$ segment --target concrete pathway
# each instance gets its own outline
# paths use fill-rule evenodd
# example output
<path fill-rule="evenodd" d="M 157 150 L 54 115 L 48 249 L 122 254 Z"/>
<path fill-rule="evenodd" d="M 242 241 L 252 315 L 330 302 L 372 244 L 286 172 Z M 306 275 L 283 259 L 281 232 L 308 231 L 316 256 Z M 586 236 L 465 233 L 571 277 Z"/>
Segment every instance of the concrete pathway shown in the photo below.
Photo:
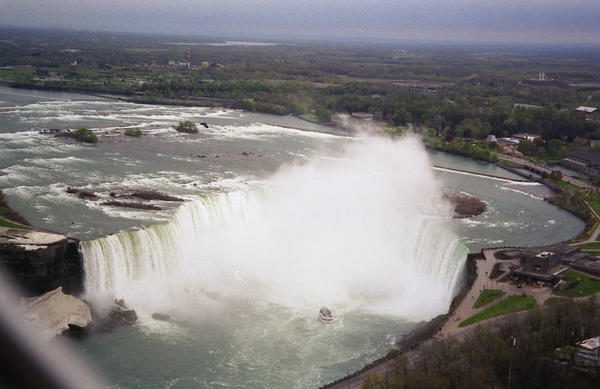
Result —
<path fill-rule="evenodd" d="M 445 337 L 452 335 L 461 330 L 459 326 L 458 326 L 460 322 L 482 310 L 473 308 L 473 305 L 482 291 L 489 282 L 488 279 L 496 260 L 493 254 L 498 250 L 494 250 L 491 254 L 491 261 L 486 254 L 485 260 L 476 260 L 477 270 L 477 276 L 473 285 L 453 314 L 444 325 L 438 336 Z"/>

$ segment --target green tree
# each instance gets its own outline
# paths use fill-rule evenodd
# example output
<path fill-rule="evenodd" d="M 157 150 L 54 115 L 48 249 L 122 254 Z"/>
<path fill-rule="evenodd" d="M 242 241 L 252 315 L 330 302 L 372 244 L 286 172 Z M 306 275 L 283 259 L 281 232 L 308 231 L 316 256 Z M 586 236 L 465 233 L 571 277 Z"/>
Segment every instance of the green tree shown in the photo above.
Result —
<path fill-rule="evenodd" d="M 175 128 L 178 132 L 191 133 L 198 133 L 198 130 L 196 124 L 191 121 L 188 120 L 184 121 L 180 121 L 176 127 Z"/>
<path fill-rule="evenodd" d="M 98 139 L 95 133 L 92 131 L 86 128 L 79 128 L 74 134 L 74 138 L 79 141 L 86 143 L 98 143 Z"/>

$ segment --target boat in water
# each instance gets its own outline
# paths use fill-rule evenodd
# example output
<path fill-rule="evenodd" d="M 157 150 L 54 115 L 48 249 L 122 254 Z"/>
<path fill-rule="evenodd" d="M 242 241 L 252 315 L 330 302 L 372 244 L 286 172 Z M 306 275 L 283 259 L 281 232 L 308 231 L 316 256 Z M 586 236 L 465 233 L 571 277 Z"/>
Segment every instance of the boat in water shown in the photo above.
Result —
<path fill-rule="evenodd" d="M 328 308 L 324 307 L 320 309 L 319 314 L 319 318 L 322 322 L 329 323 L 333 321 L 333 317 L 331 312 Z"/>

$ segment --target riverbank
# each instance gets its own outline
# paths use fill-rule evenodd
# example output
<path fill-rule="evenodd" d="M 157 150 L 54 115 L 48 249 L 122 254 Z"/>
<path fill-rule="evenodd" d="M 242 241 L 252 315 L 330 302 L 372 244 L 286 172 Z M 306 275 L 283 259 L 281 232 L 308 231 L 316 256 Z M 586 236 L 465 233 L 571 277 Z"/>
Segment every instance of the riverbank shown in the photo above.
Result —
<path fill-rule="evenodd" d="M 175 165 L 174 163 L 170 165 L 165 164 L 163 159 L 159 160 L 155 169 L 149 164 L 154 161 L 149 159 L 140 161 L 143 163 L 138 163 L 140 160 L 135 158 L 134 152 L 138 152 L 145 157 L 149 150 L 155 151 L 147 146 L 152 145 L 162 142 L 166 138 L 175 138 L 172 144 L 176 144 L 178 151 L 182 148 L 187 147 L 197 155 L 197 149 L 203 146 L 207 146 L 200 152 L 204 154 L 208 151 L 213 153 L 212 144 L 199 144 L 193 136 L 181 135 L 172 132 L 164 134 L 160 137 L 144 137 L 140 140 L 122 137 L 111 142 L 107 139 L 106 143 L 91 147 L 76 145 L 72 148 L 74 151 L 68 150 L 62 154 L 58 152 L 48 156 L 54 158 L 49 162 L 54 162 L 56 157 L 63 157 L 65 160 L 63 164 L 65 167 L 61 174 L 69 180 L 69 185 L 79 184 L 82 182 L 93 189 L 97 185 L 107 181 L 108 180 L 93 180 L 92 176 L 89 172 L 96 172 L 101 168 L 105 161 L 111 160 L 105 157 L 121 148 L 122 152 L 117 161 L 119 168 L 116 172 L 120 175 L 113 175 L 118 178 L 111 178 L 109 184 L 104 186 L 104 195 L 107 195 L 121 184 L 120 177 L 125 177 L 122 173 L 121 165 L 126 165 L 122 161 L 131 162 L 131 165 L 143 165 L 147 171 L 139 173 L 133 169 L 125 170 L 129 173 L 132 171 L 138 175 L 132 176 L 138 179 L 142 177 L 144 178 L 148 176 L 148 171 L 156 171 L 161 172 L 158 176 L 167 176 L 163 172 L 167 166 L 181 174 L 181 169 L 175 169 L 184 164 Z M 256 117 L 259 115 L 253 115 L 245 113 L 229 112 L 224 113 L 229 117 L 237 118 L 241 116 L 250 118 L 249 123 L 247 127 L 251 127 L 252 143 L 248 141 L 239 142 L 239 146 L 230 140 L 226 142 L 219 142 L 228 145 L 233 143 L 236 147 L 231 149 L 230 160 L 238 160 L 240 165 L 249 165 L 256 162 L 255 166 L 262 167 L 265 159 L 253 158 L 249 158 L 241 154 L 242 151 L 250 150 L 255 151 L 266 144 L 272 144 L 273 146 L 271 155 L 273 159 L 279 153 L 293 140 L 298 139 L 300 144 L 297 150 L 290 147 L 291 151 L 303 151 L 308 143 L 313 143 L 320 147 L 327 143 L 333 143 L 337 148 L 339 144 L 348 142 L 341 142 L 331 137 L 313 136 L 303 136 L 284 130 L 278 131 L 277 128 L 266 128 L 256 124 L 257 122 Z M 114 104 L 110 102 L 103 102 L 92 105 L 92 111 L 103 109 L 109 113 L 111 112 L 104 108 L 107 106 L 115 106 L 119 109 L 126 107 L 126 115 L 130 115 L 133 110 L 141 108 L 142 110 L 149 111 L 152 116 L 159 114 L 169 114 L 164 121 L 160 123 L 160 127 L 168 129 L 169 125 L 168 121 L 176 120 L 178 118 L 177 114 L 183 111 L 185 115 L 195 111 L 201 112 L 198 116 L 202 117 L 209 110 L 187 109 L 178 110 L 172 109 L 170 110 L 163 107 L 157 109 L 149 107 L 130 107 L 129 104 Z M 466 175 L 450 174 L 443 174 L 444 178 L 450 181 L 458 183 L 456 186 L 462 186 L 468 183 L 473 183 L 472 188 L 485 186 L 490 188 L 490 192 L 499 193 L 498 186 L 506 185 L 506 183 L 485 179 L 470 177 Z M 77 207 L 85 212 L 85 207 L 89 208 L 90 202 L 86 200 L 82 201 L 74 199 L 65 202 L 65 213 L 69 213 L 63 219 L 72 218 L 65 223 L 62 231 L 76 231 L 78 227 L 70 228 L 69 223 L 73 222 L 73 215 L 77 216 L 75 222 L 82 220 L 85 227 L 86 221 L 80 216 L 84 213 L 79 211 Z M 204 165 L 211 165 L 206 169 L 213 173 L 225 160 L 229 156 L 221 151 L 223 150 L 217 150 L 221 155 L 220 160 L 192 159 L 184 162 L 190 167 L 190 171 L 196 171 L 204 167 Z M 192 187 L 192 183 L 198 183 L 199 188 L 202 182 L 210 182 L 207 178 L 202 181 L 203 177 L 190 175 L 192 178 L 185 178 L 185 180 L 172 180 L 172 182 L 181 183 L 179 187 L 171 187 L 175 190 L 184 185 L 187 185 L 189 189 L 187 193 L 190 193 L 190 199 L 194 193 L 203 193 L 203 189 Z M 532 197 L 506 190 L 502 197 L 513 199 L 519 196 L 523 202 L 535 206 L 537 204 L 545 206 L 545 208 L 552 208 L 553 213 L 557 213 L 558 210 L 540 201 L 530 198 Z M 49 138 L 35 134 L 31 134 L 36 142 L 32 142 L 35 147 L 37 142 L 50 144 L 60 149 L 65 145 L 70 144 L 60 139 Z M 372 347 L 367 350 L 373 358 L 380 355 L 386 351 L 389 343 L 382 337 L 377 340 L 376 346 L 378 347 L 376 352 Z M 364 332 L 358 333 L 356 338 L 364 339 L 373 337 L 377 328 L 375 323 L 371 323 L 367 321 L 364 327 Z M 345 189 L 345 195 L 341 195 L 342 197 L 353 191 L 360 188 L 370 189 L 365 183 L 369 181 L 360 180 L 354 188 Z M 36 195 L 28 202 L 23 201 L 19 202 L 15 202 L 15 204 L 20 204 L 21 209 L 25 210 L 34 205 L 33 201 L 41 196 Z M 469 161 L 459 158 L 453 158 L 459 165 L 472 166 L 476 169 L 484 164 L 470 164 Z M 156 247 L 146 244 L 139 246 L 152 247 L 153 251 L 157 253 L 157 257 L 165 258 L 170 253 L 166 250 L 161 252 L 153 249 Z M 251 170 L 245 168 L 237 170 L 233 173 L 226 176 L 227 178 L 232 177 L 236 178 L 240 176 L 239 172 L 244 173 Z M 139 255 L 139 263 L 147 264 L 151 262 L 148 254 L 144 255 Z M 104 124 L 95 122 L 98 112 L 94 112 L 90 114 L 95 116 L 88 120 L 91 125 L 104 126 Z M 395 323 L 390 323 L 391 330 L 387 332 L 387 326 L 385 333 L 388 334 L 400 333 Z M 345 373 L 345 368 L 336 370 L 333 374 L 330 370 L 326 373 L 332 374 L 328 377 L 338 376 Z M 50 176 L 49 182 L 53 185 L 50 190 L 59 186 L 55 183 L 62 178 Z M 90 158 L 92 163 L 89 163 L 89 170 L 86 169 L 86 162 L 75 159 L 72 157 L 79 157 Z M 438 254 L 434 252 L 433 256 L 427 255 L 427 259 L 433 262 L 438 262 Z M 284 140 L 280 143 L 276 143 L 273 139 L 276 137 L 275 133 L 284 133 L 280 137 Z M 504 175 L 503 171 L 494 167 L 490 169 L 492 174 Z M 423 236 L 425 244 L 421 247 L 425 248 L 428 245 L 427 240 L 427 236 L 431 236 L 426 230 Z M 83 171 L 81 175 L 76 177 L 82 178 L 76 182 L 71 178 L 74 172 L 78 174 Z M 295 153 L 287 158 L 287 160 L 294 161 L 298 159 L 298 153 Z M 134 126 L 141 121 L 150 121 L 143 118 L 137 119 L 131 121 Z M 50 229 L 54 225 L 59 225 L 54 221 L 57 219 L 52 220 L 46 224 Z M 42 211 L 41 213 L 50 215 L 55 208 L 49 207 L 47 211 Z M 409 168 L 409 173 L 413 173 L 414 169 L 410 168 L 412 160 L 408 160 L 407 164 Z M 433 173 L 426 169 L 420 169 L 421 173 L 426 173 L 427 176 Z M 353 362 L 353 364 L 348 366 L 353 366 L 358 369 L 362 363 Z M 230 188 L 226 187 L 223 189 L 218 189 L 213 192 L 225 192 Z M 66 108 L 75 115 L 81 112 L 73 109 Z M 63 113 L 66 109 L 60 101 L 59 108 Z M 426 159 L 421 147 L 418 150 L 420 156 Z M 187 151 L 179 153 L 185 157 L 192 154 Z M 61 183 L 60 189 L 61 193 L 67 185 L 66 183 Z M 188 226 L 183 226 L 182 231 L 192 231 Z M 247 147 L 252 144 L 259 146 L 252 150 Z M 379 176 L 377 169 L 370 174 L 374 176 Z M 396 155 L 399 155 L 405 151 L 409 151 L 398 149 Z M 90 108 L 87 103 L 83 103 L 83 108 L 88 109 Z M 62 200 L 67 196 L 60 193 L 59 199 Z M 231 122 L 231 119 L 221 121 L 221 124 Z M 330 342 L 334 340 L 328 335 L 326 342 Z M 232 133 L 237 131 L 232 131 L 226 134 L 229 139 Z M 146 181 L 141 183 L 135 183 L 138 185 L 147 185 Z M 222 216 L 225 218 L 232 216 L 229 213 Z M 219 140 L 226 136 L 214 136 Z M 395 204 L 402 199 L 395 198 L 394 203 Z M 310 157 L 309 153 L 304 152 L 302 155 Z M 454 237 L 450 236 L 448 241 L 453 241 Z M 113 260 L 104 262 L 105 263 L 115 263 Z M 393 177 L 396 172 L 391 172 L 390 177 Z M 455 224 L 468 224 L 465 222 L 458 222 Z M 305 344 L 304 339 L 302 339 L 299 344 Z M 242 132 L 241 135 L 246 137 L 247 133 Z M 392 160 L 391 158 L 385 158 L 386 162 Z M 440 306 L 438 312 L 446 307 Z M 21 136 L 18 135 L 14 137 L 20 140 Z M 485 165 L 480 171 L 486 171 Z M 195 245 L 186 245 L 189 247 L 198 247 Z M 107 257 L 99 257 L 100 260 L 104 260 Z M 262 136 L 263 132 L 268 134 L 268 136 Z M 356 348 L 350 351 L 355 354 Z M 275 117 L 270 117 L 275 121 L 278 119 Z M 442 176 L 442 174 L 435 173 L 434 175 Z M 269 323 L 272 323 L 272 318 L 269 318 Z M 127 157 L 130 159 L 123 159 L 120 157 Z M 45 167 L 50 164 L 44 162 Z M 179 192 L 169 192 L 175 194 L 179 194 Z M 98 154 L 92 157 L 93 152 Z M 310 318 L 306 321 L 311 324 Z M 18 200 L 16 193 L 14 199 Z M 242 203 L 237 203 L 241 206 L 245 205 Z M 306 336 L 302 334 L 299 339 Z M 364 143 L 362 142 L 349 142 L 352 143 Z M 281 160 L 273 160 L 278 163 Z M 488 198 L 486 195 L 480 198 Z M 312 208 L 306 207 L 302 209 L 310 209 Z M 277 321 L 273 325 L 278 326 Z M 286 339 L 290 335 L 284 335 Z M 295 352 L 291 348 L 289 352 Z M 402 310 L 396 311 L 401 314 Z M 221 183 L 215 179 L 214 182 Z M 308 185 L 308 189 L 311 190 L 310 185 Z M 483 226 L 477 228 L 479 231 Z M 46 113 L 45 116 L 52 116 Z M 136 249 L 135 252 L 142 252 Z M 211 119 L 218 123 L 216 119 Z M 51 173 L 50 168 L 47 173 Z M 173 247 L 165 245 L 163 247 Z M 359 266 L 361 261 L 357 261 Z M 330 359 L 334 359 L 333 354 Z M 258 137 L 259 141 L 254 140 Z M 41 185 L 46 184 L 42 181 Z M 123 116 L 114 116 L 118 118 Z M 90 177 L 89 181 L 86 175 Z M 478 193 L 476 190 L 472 193 Z M 356 205 L 361 202 L 355 202 Z M 307 187 L 306 184 L 301 186 Z M 213 113 L 212 109 L 209 113 Z M 158 129 L 159 125 L 155 125 Z M 261 138 L 269 138 L 267 140 Z M 67 169 L 71 166 L 71 170 Z M 36 172 L 40 170 L 32 170 Z M 181 192 L 185 192 L 182 188 Z M 465 190 L 471 191 L 469 188 Z M 379 191 L 371 191 L 375 193 Z M 100 216 L 98 212 L 96 216 Z M 221 213 L 217 216 L 221 217 Z M 60 222 L 60 214 L 58 220 Z M 527 220 L 519 220 L 525 222 Z M 117 227 L 109 227 L 115 229 Z M 224 150 L 229 152 L 229 149 Z M 264 151 L 260 150 L 261 154 Z M 420 199 L 420 196 L 415 199 Z M 509 205 L 512 202 L 508 201 Z M 124 266 L 119 269 L 124 269 Z M 119 275 L 125 272 L 120 272 Z M 280 317 L 275 315 L 275 318 Z M 411 327 L 414 324 L 410 323 Z M 259 135 L 255 133 L 260 132 Z M 29 189 L 27 192 L 31 193 Z M 57 200 L 51 199 L 55 202 Z M 348 347 L 352 346 L 351 343 Z M 376 200 L 378 198 L 372 198 Z M 39 219 L 35 222 L 39 222 Z M 172 246 L 178 246 L 176 244 Z M 182 257 L 178 255 L 176 257 Z M 88 255 L 86 258 L 90 258 Z M 119 343 L 115 341 L 115 344 Z M 216 347 L 222 347 L 221 345 Z M 337 360 L 343 360 L 341 358 Z M 22 195 L 22 193 L 17 194 Z M 458 235 L 462 236 L 463 234 Z M 449 298 L 450 296 L 445 297 Z"/>

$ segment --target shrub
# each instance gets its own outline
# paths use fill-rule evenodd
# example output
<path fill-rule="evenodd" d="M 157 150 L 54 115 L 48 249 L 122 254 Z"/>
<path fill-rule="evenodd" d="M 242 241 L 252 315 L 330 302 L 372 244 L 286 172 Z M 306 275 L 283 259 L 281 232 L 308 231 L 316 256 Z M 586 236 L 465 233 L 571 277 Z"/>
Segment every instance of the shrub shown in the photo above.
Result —
<path fill-rule="evenodd" d="M 141 130 L 138 128 L 129 128 L 127 129 L 126 129 L 124 134 L 127 136 L 134 137 L 140 137 L 142 134 Z"/>
<path fill-rule="evenodd" d="M 98 143 L 98 139 L 96 135 L 90 130 L 86 128 L 81 128 L 75 132 L 73 137 L 77 140 L 86 143 Z"/>
<path fill-rule="evenodd" d="M 196 124 L 191 121 L 187 120 L 185 121 L 180 121 L 176 127 L 175 128 L 178 132 L 193 133 L 198 133 L 198 130 Z"/>

